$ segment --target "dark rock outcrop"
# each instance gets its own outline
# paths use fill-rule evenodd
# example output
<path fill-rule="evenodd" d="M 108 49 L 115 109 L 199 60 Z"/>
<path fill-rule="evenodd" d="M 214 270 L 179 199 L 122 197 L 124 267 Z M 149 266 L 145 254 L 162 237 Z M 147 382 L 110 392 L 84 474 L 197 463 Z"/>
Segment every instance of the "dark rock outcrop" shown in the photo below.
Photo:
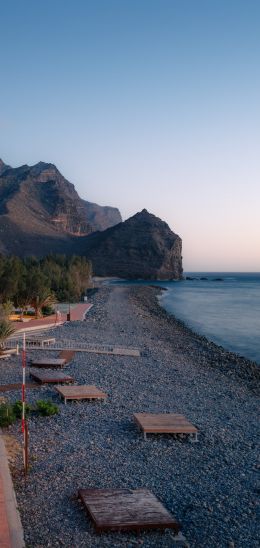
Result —
<path fill-rule="evenodd" d="M 4 172 L 5 171 L 11 167 L 7 165 L 6 165 L 1 159 L 0 157 L 0 177 Z"/>
<path fill-rule="evenodd" d="M 182 242 L 180 237 L 172 232 L 167 224 L 144 209 L 129 219 L 101 233 L 96 233 L 84 239 L 86 255 L 92 260 L 95 274 L 102 276 L 117 276 L 130 279 L 156 279 L 161 280 L 178 279 L 182 278 Z"/>

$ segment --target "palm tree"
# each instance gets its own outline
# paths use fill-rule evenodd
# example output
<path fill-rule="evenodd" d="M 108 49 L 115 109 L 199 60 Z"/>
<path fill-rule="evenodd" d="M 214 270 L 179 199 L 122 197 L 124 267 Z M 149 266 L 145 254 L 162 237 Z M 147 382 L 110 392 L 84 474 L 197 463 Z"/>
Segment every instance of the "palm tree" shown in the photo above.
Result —
<path fill-rule="evenodd" d="M 15 329 L 8 320 L 0 320 L 0 352 L 2 348 L 3 349 L 6 339 L 14 333 Z"/>
<path fill-rule="evenodd" d="M 35 313 L 37 319 L 42 317 L 42 308 L 47 306 L 51 306 L 55 304 L 56 303 L 56 299 L 55 295 L 48 290 L 43 289 L 41 292 L 38 292 L 38 295 L 32 298 L 30 301 L 31 306 L 35 309 Z"/>

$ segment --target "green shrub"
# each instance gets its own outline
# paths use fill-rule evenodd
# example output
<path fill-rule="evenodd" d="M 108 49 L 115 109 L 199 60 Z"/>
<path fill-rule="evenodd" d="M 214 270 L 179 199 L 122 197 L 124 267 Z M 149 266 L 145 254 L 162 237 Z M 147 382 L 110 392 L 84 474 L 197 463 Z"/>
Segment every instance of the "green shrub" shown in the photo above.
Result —
<path fill-rule="evenodd" d="M 50 401 L 38 400 L 36 404 L 37 406 L 37 410 L 41 416 L 50 416 L 58 413 L 59 411 L 59 407 L 55 404 Z"/>
<path fill-rule="evenodd" d="M 15 330 L 11 322 L 5 319 L 0 319 L 0 346 L 3 346 L 7 338 L 14 333 Z"/>
<path fill-rule="evenodd" d="M 30 317 L 35 316 L 35 312 L 31 310 L 26 310 L 28 311 L 25 311 L 23 315 L 25 316 L 29 316 Z"/>
<path fill-rule="evenodd" d="M 11 405 L 7 403 L 4 403 L 0 405 L 0 427 L 6 427 L 10 425 L 15 422 L 16 418 L 16 416 Z"/>
<path fill-rule="evenodd" d="M 22 417 L 22 401 L 18 400 L 13 404 L 13 411 L 17 419 Z M 29 404 L 26 404 L 25 407 L 25 414 L 27 418 L 32 408 L 31 407 Z"/>
<path fill-rule="evenodd" d="M 42 312 L 43 316 L 47 316 L 51 315 L 55 313 L 55 310 L 52 306 L 48 305 L 47 305 L 42 307 Z"/>

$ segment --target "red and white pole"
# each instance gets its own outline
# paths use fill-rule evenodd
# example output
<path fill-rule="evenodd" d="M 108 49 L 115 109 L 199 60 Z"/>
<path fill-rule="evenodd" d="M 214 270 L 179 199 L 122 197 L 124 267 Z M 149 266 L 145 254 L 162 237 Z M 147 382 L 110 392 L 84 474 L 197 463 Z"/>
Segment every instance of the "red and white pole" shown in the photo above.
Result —
<path fill-rule="evenodd" d="M 24 331 L 23 339 L 22 362 L 23 377 L 22 378 L 22 423 L 23 443 L 23 447 L 24 467 L 24 473 L 26 478 L 28 470 L 28 430 L 26 416 L 26 344 L 25 333 Z"/>
<path fill-rule="evenodd" d="M 22 379 L 22 433 L 24 433 L 25 429 L 25 390 L 26 362 L 26 348 L 25 333 L 24 331 L 23 337 L 23 341 L 22 360 L 22 370 L 23 374 Z"/>

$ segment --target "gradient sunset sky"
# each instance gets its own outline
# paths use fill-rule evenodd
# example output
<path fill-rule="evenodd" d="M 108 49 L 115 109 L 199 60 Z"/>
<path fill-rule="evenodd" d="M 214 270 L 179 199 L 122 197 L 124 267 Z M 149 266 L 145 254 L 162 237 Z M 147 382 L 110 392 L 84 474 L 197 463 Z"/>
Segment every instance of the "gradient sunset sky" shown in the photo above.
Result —
<path fill-rule="evenodd" d="M 260 1 L 255 0 L 9 0 L 0 2 L 1 9 L 0 54 L 1 69 L 0 104 L 0 158 L 14 167 L 27 163 L 31 165 L 41 160 L 55 163 L 65 177 L 74 183 L 81 197 L 105 205 L 113 205 L 119 208 L 124 219 L 145 208 L 167 221 L 171 228 L 182 237 L 185 271 L 260 271 Z"/>

